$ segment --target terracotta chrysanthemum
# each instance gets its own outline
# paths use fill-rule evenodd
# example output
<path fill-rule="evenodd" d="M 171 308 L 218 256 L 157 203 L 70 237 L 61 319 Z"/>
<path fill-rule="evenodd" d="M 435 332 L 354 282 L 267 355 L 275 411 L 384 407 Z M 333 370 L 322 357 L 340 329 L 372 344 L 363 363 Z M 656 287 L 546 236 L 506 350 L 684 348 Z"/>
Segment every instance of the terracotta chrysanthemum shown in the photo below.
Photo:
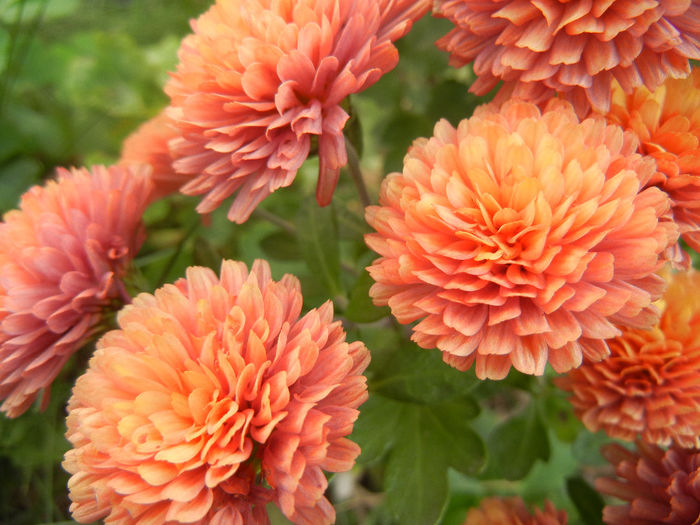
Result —
<path fill-rule="evenodd" d="M 117 316 L 120 328 L 103 336 L 85 374 L 77 380 L 69 406 L 67 437 L 74 446 L 65 456 L 64 468 L 73 475 L 69 482 L 72 516 L 82 523 L 104 518 L 106 523 L 154 523 L 245 524 L 268 523 L 264 505 L 273 500 L 292 522 L 316 525 L 334 521 L 335 512 L 323 493 L 328 484 L 322 470 L 337 472 L 351 469 L 360 448 L 347 439 L 358 413 L 357 407 L 367 398 L 366 378 L 362 375 L 370 356 L 362 342 L 347 343 L 340 321 L 334 322 L 331 302 L 300 317 L 302 302 L 298 279 L 286 274 L 279 283 L 271 279 L 269 264 L 257 260 L 249 273 L 243 263 L 223 261 L 219 279 L 213 271 L 199 267 L 188 268 L 187 277 L 152 294 L 141 294 Z"/>
<path fill-rule="evenodd" d="M 152 187 L 148 168 L 97 167 L 91 169 L 58 169 L 57 180 L 30 189 L 21 198 L 20 208 L 6 213 L 0 225 L 0 399 L 4 399 L 1 410 L 11 418 L 24 413 L 44 388 L 48 394 L 48 387 L 72 354 L 92 336 L 106 309 L 113 308 L 126 295 L 121 281 L 129 264 L 144 240 L 142 217 Z"/>
<path fill-rule="evenodd" d="M 382 256 L 367 269 L 376 282 L 369 291 L 376 305 L 388 305 L 401 324 L 417 321 L 412 338 L 420 347 L 441 349 L 444 361 L 463 371 L 475 363 L 479 378 L 503 378 L 512 366 L 527 374 L 542 374 L 548 361 L 558 373 L 580 365 L 583 356 L 595 361 L 609 354 L 605 339 L 620 334 L 613 322 L 643 327 L 656 321 L 657 311 L 651 303 L 663 292 L 664 280 L 654 273 L 664 263 L 660 254 L 678 237 L 675 225 L 658 220 L 669 209 L 668 197 L 655 187 L 639 191 L 656 170 L 653 160 L 637 154 L 634 136 L 597 118 L 579 121 L 570 105 L 555 100 L 543 115 L 535 105 L 511 100 L 498 110 L 491 106 L 481 109 L 454 129 L 446 120 L 437 123 L 433 138 L 416 140 L 404 160 L 403 173 L 392 173 L 381 183 L 380 206 L 367 207 L 366 219 L 377 232 L 366 236 L 367 245 Z"/>
<path fill-rule="evenodd" d="M 610 120 L 636 133 L 640 139 L 640 150 L 656 159 L 659 172 L 650 182 L 668 193 L 672 201 L 673 220 L 678 223 L 683 240 L 695 250 L 700 252 L 700 70 L 694 69 L 690 77 L 681 80 L 670 79 L 652 93 L 644 87 L 637 88 L 631 95 L 625 95 L 619 85 L 614 86 L 612 108 L 606 116 Z"/>
<path fill-rule="evenodd" d="M 621 335 L 607 342 L 612 355 L 598 363 L 586 363 L 556 381 L 560 387 L 572 393 L 571 402 L 577 415 L 591 431 L 605 430 L 609 436 L 633 441 L 639 434 L 643 440 L 661 445 L 669 445 L 672 440 L 685 447 L 700 447 L 700 274 L 692 271 L 672 274 L 664 299 L 664 309 L 659 325 L 647 330 L 624 328 Z"/>
<path fill-rule="evenodd" d="M 556 509 L 551 502 L 546 501 L 544 511 L 538 508 L 534 510 L 534 515 L 529 512 L 522 499 L 515 497 L 510 498 L 487 498 L 481 501 L 480 507 L 469 509 L 464 525 L 567 525 L 567 516 L 565 511 Z"/>
<path fill-rule="evenodd" d="M 655 445 L 642 442 L 637 442 L 637 451 L 631 451 L 617 444 L 610 444 L 603 448 L 603 455 L 615 468 L 618 479 L 606 478 L 598 478 L 595 482 L 596 489 L 603 493 L 620 499 L 628 503 L 622 505 L 606 505 L 603 511 L 603 521 L 609 525 L 688 525 L 698 523 L 700 519 L 700 452 L 696 449 L 686 449 L 674 446 L 666 451 Z"/>
<path fill-rule="evenodd" d="M 574 102 L 581 115 L 588 105 L 605 112 L 610 106 L 611 80 L 616 79 L 627 93 L 641 84 L 654 91 L 667 77 L 676 78 L 685 77 L 690 73 L 689 59 L 700 59 L 700 0 L 552 0 L 542 1 L 520 0 L 435 0 L 434 14 L 450 19 L 456 27 L 437 42 L 438 47 L 450 53 L 450 65 L 459 66 L 472 62 L 477 79 L 470 89 L 477 94 L 485 94 L 503 80 L 503 93 L 539 103 L 551 97 L 556 92 L 563 93 Z"/>
<path fill-rule="evenodd" d="M 168 112 L 178 128 L 181 138 L 170 143 L 177 171 L 192 178 L 180 191 L 192 195 L 206 194 L 197 209 L 203 213 L 210 212 L 228 197 L 236 193 L 228 215 L 232 221 L 243 222 L 263 199 L 277 189 L 291 184 L 299 168 L 311 151 L 318 150 L 320 165 L 316 196 L 320 205 L 330 202 L 341 168 L 347 161 L 343 130 L 349 116 L 342 103 L 348 95 L 364 90 L 397 64 L 398 54 L 393 42 L 404 35 L 429 6 L 429 0 L 219 0 L 212 8 L 193 23 L 194 33 L 184 40 L 179 52 L 180 64 L 166 88 L 173 109 Z"/>
<path fill-rule="evenodd" d="M 178 191 L 181 186 L 189 180 L 188 176 L 176 173 L 172 165 L 173 161 L 168 145 L 169 141 L 179 135 L 167 114 L 167 110 L 164 110 L 155 117 L 141 125 L 137 130 L 127 137 L 123 143 L 120 163 L 125 165 L 144 164 L 151 166 L 154 189 L 151 196 L 152 200 L 161 198 Z"/>

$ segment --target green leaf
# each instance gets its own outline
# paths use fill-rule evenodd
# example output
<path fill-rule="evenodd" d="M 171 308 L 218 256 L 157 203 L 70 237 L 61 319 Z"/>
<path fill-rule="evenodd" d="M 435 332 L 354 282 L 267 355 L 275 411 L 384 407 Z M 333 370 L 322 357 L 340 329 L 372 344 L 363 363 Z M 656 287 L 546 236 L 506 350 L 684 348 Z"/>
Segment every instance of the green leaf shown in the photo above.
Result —
<path fill-rule="evenodd" d="M 18 207 L 20 196 L 33 184 L 39 180 L 43 167 L 41 163 L 33 158 L 21 157 L 13 161 L 0 167 L 0 187 L 2 187 L 2 192 L 0 195 L 0 212 L 4 213 L 7 210 Z"/>
<path fill-rule="evenodd" d="M 289 234 L 283 231 L 278 231 L 270 234 L 263 238 L 260 244 L 262 249 L 268 257 L 275 259 L 283 260 L 298 259 L 302 258 L 296 239 Z"/>
<path fill-rule="evenodd" d="M 486 455 L 485 445 L 479 435 L 472 429 L 468 421 L 475 416 L 474 407 L 479 407 L 469 398 L 461 400 L 423 408 L 423 419 L 425 424 L 432 429 L 435 446 L 446 453 L 446 462 L 453 468 L 467 475 L 477 474 L 484 467 Z"/>
<path fill-rule="evenodd" d="M 438 521 L 448 501 L 447 470 L 444 454 L 440 449 L 440 444 L 434 441 L 435 434 L 428 425 L 423 424 L 423 412 L 418 406 L 403 413 L 401 427 L 395 429 L 401 437 L 391 452 L 387 466 L 385 478 L 387 505 L 401 525 L 430 525 Z"/>
<path fill-rule="evenodd" d="M 307 199 L 302 205 L 297 217 L 296 225 L 297 229 L 297 236 L 300 248 L 312 273 L 321 281 L 332 298 L 340 294 L 342 289 L 340 285 L 340 264 L 338 238 L 335 216 L 332 204 L 321 208 L 313 199 Z"/>
<path fill-rule="evenodd" d="M 390 314 L 388 307 L 378 307 L 374 305 L 369 295 L 369 290 L 374 281 L 366 270 L 362 270 L 359 276 L 351 289 L 349 301 L 344 313 L 345 317 L 354 322 L 363 323 L 374 322 Z"/>
<path fill-rule="evenodd" d="M 525 411 L 508 419 L 496 427 L 488 437 L 489 456 L 493 462 L 489 470 L 491 474 L 497 474 L 508 480 L 520 480 L 530 471 L 537 459 L 548 460 L 550 453 L 549 441 L 546 429 L 539 417 L 535 404 L 531 403 Z"/>
<path fill-rule="evenodd" d="M 361 406 L 359 418 L 355 422 L 351 439 L 361 447 L 360 463 L 369 463 L 381 457 L 394 443 L 397 437 L 396 429 L 400 426 L 404 404 L 374 394 Z"/>
<path fill-rule="evenodd" d="M 461 372 L 451 367 L 443 362 L 439 351 L 435 350 L 420 349 L 416 345 L 408 343 L 401 346 L 391 357 L 375 379 L 374 388 L 383 395 L 398 400 L 422 403 L 433 403 L 452 400 L 463 396 L 472 390 L 479 383 L 472 372 Z M 478 414 L 478 405 L 473 408 Z"/>
<path fill-rule="evenodd" d="M 568 495 L 573 502 L 583 522 L 587 525 L 603 525 L 602 514 L 604 502 L 600 494 L 595 490 L 581 477 L 571 477 L 566 480 L 566 486 Z"/>

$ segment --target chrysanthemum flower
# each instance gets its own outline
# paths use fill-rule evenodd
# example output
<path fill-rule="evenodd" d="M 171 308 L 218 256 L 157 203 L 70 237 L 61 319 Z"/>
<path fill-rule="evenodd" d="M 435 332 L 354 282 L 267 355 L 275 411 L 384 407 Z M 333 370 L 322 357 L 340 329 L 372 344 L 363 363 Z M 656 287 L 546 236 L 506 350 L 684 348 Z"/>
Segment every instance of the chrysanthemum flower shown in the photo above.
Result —
<path fill-rule="evenodd" d="M 203 213 L 210 212 L 228 197 L 236 193 L 228 215 L 231 220 L 242 223 L 263 199 L 277 189 L 291 184 L 299 168 L 311 151 L 318 150 L 320 166 L 316 196 L 320 205 L 330 202 L 341 168 L 347 161 L 343 130 L 349 116 L 342 104 L 346 96 L 364 90 L 397 64 L 398 54 L 393 42 L 404 35 L 430 5 L 427 0 L 220 0 L 193 24 L 194 33 L 184 40 L 179 52 L 180 64 L 166 88 L 173 108 L 169 114 L 178 127 L 181 138 L 170 143 L 177 171 L 192 178 L 181 190 L 190 195 L 206 194 L 197 209 Z"/>
<path fill-rule="evenodd" d="M 610 436 L 632 441 L 640 434 L 643 440 L 661 445 L 668 445 L 673 440 L 683 447 L 700 447 L 700 274 L 692 271 L 673 274 L 663 302 L 664 308 L 659 325 L 647 330 L 624 328 L 619 336 L 607 342 L 612 354 L 599 363 L 584 363 L 581 367 L 558 379 L 558 385 L 572 394 L 571 402 L 577 415 L 591 431 L 605 430 Z"/>
<path fill-rule="evenodd" d="M 479 507 L 470 509 L 463 525 L 567 525 L 567 512 L 558 510 L 549 501 L 545 502 L 545 510 L 535 509 L 534 515 L 529 512 L 522 499 L 515 497 L 503 499 L 494 497 L 482 500 Z"/>
<path fill-rule="evenodd" d="M 267 262 L 256 261 L 249 274 L 243 262 L 223 261 L 220 278 L 207 268 L 188 268 L 186 277 L 151 294 L 141 294 L 117 316 L 120 328 L 102 337 L 86 373 L 77 380 L 69 405 L 67 436 L 75 448 L 67 452 L 63 467 L 73 475 L 69 482 L 72 517 L 83 523 L 105 518 L 106 523 L 148 523 L 251 524 L 268 522 L 264 504 L 273 500 L 292 522 L 317 525 L 334 521 L 334 509 L 323 495 L 327 482 L 322 470 L 337 472 L 351 469 L 360 447 L 347 439 L 358 413 L 357 408 L 367 397 L 365 377 L 361 375 L 370 358 L 362 342 L 347 343 L 341 322 L 334 322 L 331 302 L 300 317 L 302 301 L 298 280 L 288 274 L 278 282 L 272 280 Z"/>
<path fill-rule="evenodd" d="M 6 212 L 0 225 L 0 398 L 5 400 L 0 409 L 11 418 L 26 411 L 42 389 L 47 389 L 70 356 L 92 335 L 104 312 L 126 295 L 121 280 L 129 263 L 145 238 L 141 219 L 152 187 L 148 168 L 126 168 L 97 166 L 90 173 L 87 169 L 59 170 L 57 180 L 48 182 L 44 187 L 34 186 L 22 196 L 19 210 Z"/>
<path fill-rule="evenodd" d="M 178 132 L 167 115 L 167 110 L 164 110 L 155 117 L 140 126 L 137 130 L 127 137 L 123 143 L 120 163 L 125 165 L 146 164 L 150 166 L 152 170 L 151 176 L 154 184 L 154 189 L 151 196 L 153 200 L 161 198 L 179 190 L 182 185 L 189 180 L 188 176 L 176 173 L 172 165 L 173 161 L 168 145 L 170 140 L 178 136 Z"/>
<path fill-rule="evenodd" d="M 690 73 L 689 59 L 700 59 L 700 0 L 559 0 L 541 1 L 519 0 L 435 0 L 435 14 L 449 19 L 456 27 L 436 43 L 438 47 L 450 53 L 452 66 L 461 66 L 471 62 L 478 78 L 470 89 L 477 94 L 485 94 L 503 80 L 503 92 L 538 103 L 551 97 L 556 92 L 565 93 L 581 111 L 589 105 L 604 112 L 609 108 L 611 81 L 615 78 L 627 93 L 641 84 L 654 91 L 667 77 L 676 78 L 685 77 Z"/>
<path fill-rule="evenodd" d="M 613 322 L 642 327 L 654 323 L 658 312 L 651 303 L 661 294 L 665 281 L 654 273 L 664 263 L 660 255 L 678 236 L 674 224 L 658 220 L 669 208 L 668 197 L 655 187 L 639 191 L 656 170 L 653 160 L 637 154 L 634 136 L 597 118 L 579 121 L 570 105 L 556 100 L 543 115 L 534 104 L 511 101 L 498 110 L 488 106 L 454 128 L 447 121 L 437 123 L 433 138 L 416 140 L 405 158 L 403 173 L 392 173 L 381 183 L 380 206 L 367 207 L 366 219 L 377 232 L 366 236 L 367 245 L 382 256 L 367 269 L 376 282 L 369 291 L 377 305 L 388 305 L 400 323 L 417 321 L 412 338 L 422 347 L 440 349 L 446 362 L 463 371 L 476 362 L 476 375 L 481 378 L 503 378 L 512 366 L 527 374 L 542 374 L 548 361 L 558 373 L 580 365 L 583 356 L 598 361 L 609 353 L 605 339 L 620 334 Z"/>
<path fill-rule="evenodd" d="M 685 449 L 675 446 L 665 451 L 655 445 L 642 442 L 637 442 L 637 452 L 628 450 L 617 444 L 610 444 L 603 448 L 603 454 L 610 463 L 614 465 L 618 479 L 600 478 L 595 481 L 595 488 L 601 492 L 616 497 L 628 503 L 623 505 L 607 505 L 603 511 L 603 521 L 609 525 L 686 525 L 698 523 L 700 519 L 700 452 L 696 449 Z"/>
<path fill-rule="evenodd" d="M 639 87 L 630 95 L 625 95 L 619 85 L 615 85 L 613 92 L 613 102 L 610 112 L 606 115 L 608 119 L 636 133 L 640 139 L 640 150 L 656 159 L 659 173 L 649 182 L 658 186 L 671 196 L 673 219 L 678 223 L 682 237 L 695 251 L 700 251 L 700 70 L 694 69 L 690 77 L 680 80 L 670 79 L 652 93 L 644 87 Z"/>

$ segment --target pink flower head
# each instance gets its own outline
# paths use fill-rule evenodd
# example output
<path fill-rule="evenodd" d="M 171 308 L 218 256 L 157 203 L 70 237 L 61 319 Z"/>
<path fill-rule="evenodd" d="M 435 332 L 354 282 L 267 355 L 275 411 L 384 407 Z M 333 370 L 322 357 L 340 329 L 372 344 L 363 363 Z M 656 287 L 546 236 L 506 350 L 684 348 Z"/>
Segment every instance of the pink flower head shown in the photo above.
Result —
<path fill-rule="evenodd" d="M 667 77 L 678 78 L 686 76 L 690 73 L 689 59 L 700 59 L 700 0 L 435 0 L 435 13 L 450 20 L 457 27 L 437 42 L 438 47 L 450 53 L 452 66 L 461 66 L 472 62 L 477 79 L 470 89 L 477 94 L 485 94 L 503 80 L 505 93 L 538 103 L 551 97 L 556 92 L 563 93 L 575 102 L 580 115 L 589 104 L 604 113 L 610 106 L 611 81 L 615 78 L 627 93 L 641 84 L 654 91 Z"/>
<path fill-rule="evenodd" d="M 272 280 L 267 262 L 257 260 L 249 273 L 243 262 L 223 261 L 219 278 L 213 271 L 199 267 L 188 268 L 187 277 L 152 294 L 141 294 L 118 314 L 119 329 L 108 333 L 100 341 L 86 373 L 77 380 L 69 406 L 67 437 L 74 447 L 65 454 L 64 468 L 73 475 L 69 482 L 72 516 L 82 523 L 104 518 L 106 523 L 142 523 L 253 524 L 268 523 L 264 504 L 273 500 L 293 523 L 316 525 L 334 522 L 335 511 L 323 494 L 328 484 L 322 470 L 338 472 L 352 468 L 360 447 L 347 439 L 358 413 L 357 407 L 367 398 L 366 378 L 362 375 L 370 356 L 362 342 L 347 343 L 341 323 L 334 320 L 330 301 L 300 317 L 302 301 L 298 279 L 286 274 L 279 283 Z"/>
<path fill-rule="evenodd" d="M 544 510 L 535 509 L 534 514 L 530 513 L 522 499 L 518 497 L 504 498 L 484 498 L 478 507 L 470 509 L 463 525 L 567 525 L 568 518 L 565 511 L 556 509 L 551 502 L 546 501 Z"/>
<path fill-rule="evenodd" d="M 21 198 L 20 209 L 6 213 L 0 226 L 0 398 L 5 400 L 0 409 L 12 418 L 26 411 L 42 389 L 47 389 L 68 359 L 92 334 L 104 311 L 113 307 L 125 294 L 121 281 L 128 265 L 140 247 L 144 238 L 142 217 L 152 186 L 147 168 L 97 167 L 91 169 L 58 169 L 57 180 L 30 189 Z"/>
<path fill-rule="evenodd" d="M 173 159 L 169 151 L 168 142 L 179 134 L 164 110 L 155 117 L 143 124 L 134 132 L 126 138 L 123 144 L 120 163 L 125 165 L 144 164 L 149 165 L 152 170 L 151 176 L 154 184 L 154 189 L 150 199 L 154 200 L 159 199 L 179 190 L 182 185 L 189 180 L 188 176 L 176 173 L 172 165 Z"/>
<path fill-rule="evenodd" d="M 607 341 L 612 355 L 597 363 L 587 363 L 558 379 L 558 385 L 572 394 L 571 402 L 577 415 L 591 431 L 605 430 L 610 436 L 632 441 L 639 436 L 645 441 L 667 446 L 673 441 L 684 447 L 700 447 L 700 273 L 692 270 L 673 274 L 664 297 L 662 317 L 657 325 L 647 330 L 624 328 L 620 336 Z"/>
<path fill-rule="evenodd" d="M 179 53 L 180 63 L 166 88 L 173 109 L 169 113 L 179 131 L 180 138 L 170 143 L 176 171 L 192 178 L 182 189 L 183 193 L 194 195 L 206 194 L 197 209 L 202 213 L 210 212 L 229 196 L 237 192 L 227 216 L 233 221 L 244 222 L 256 206 L 273 191 L 291 184 L 299 168 L 312 150 L 318 149 L 320 168 L 316 196 L 320 205 L 329 204 L 342 166 L 347 162 L 343 130 L 349 116 L 341 104 L 347 96 L 364 90 L 397 64 L 398 54 L 393 42 L 404 35 L 429 6 L 427 0 L 220 0 L 192 24 L 195 32 L 184 40 Z"/>
<path fill-rule="evenodd" d="M 689 525 L 698 523 L 700 519 L 700 451 L 696 449 L 686 449 L 675 446 L 665 450 L 655 445 L 637 441 L 637 451 L 630 451 L 616 443 L 607 445 L 603 450 L 603 455 L 615 468 L 617 479 L 607 478 L 596 478 L 595 486 L 598 491 L 625 501 L 623 505 L 607 505 L 603 510 L 603 521 L 609 525 Z"/>
<path fill-rule="evenodd" d="M 570 104 L 555 100 L 544 114 L 533 104 L 510 100 L 498 110 L 493 106 L 482 107 L 455 129 L 444 120 L 437 123 L 433 138 L 416 140 L 404 160 L 403 173 L 389 174 L 382 183 L 378 206 L 367 207 L 366 219 L 377 232 L 366 236 L 367 245 L 381 256 L 368 269 L 375 282 L 370 291 L 376 305 L 388 305 L 400 323 L 420 322 L 413 327 L 413 339 L 420 347 L 441 349 L 444 361 L 464 371 L 475 362 L 478 378 L 503 378 L 512 366 L 526 374 L 543 374 L 548 361 L 558 373 L 580 365 L 583 356 L 598 361 L 609 353 L 605 339 L 620 334 L 612 322 L 645 327 L 656 321 L 657 311 L 651 303 L 663 292 L 664 280 L 655 273 L 663 263 L 661 254 L 679 235 L 674 224 L 658 220 L 670 209 L 667 196 L 657 188 L 641 189 L 655 171 L 654 161 L 637 154 L 635 136 L 598 118 L 579 121 Z"/>

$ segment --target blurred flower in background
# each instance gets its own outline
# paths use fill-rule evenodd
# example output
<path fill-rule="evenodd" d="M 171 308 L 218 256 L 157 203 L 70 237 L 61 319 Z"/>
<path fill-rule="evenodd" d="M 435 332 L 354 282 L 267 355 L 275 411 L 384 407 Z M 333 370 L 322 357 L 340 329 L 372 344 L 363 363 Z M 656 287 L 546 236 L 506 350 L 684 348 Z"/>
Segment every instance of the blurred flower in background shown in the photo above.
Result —
<path fill-rule="evenodd" d="M 567 512 L 557 510 L 550 501 L 545 502 L 544 511 L 538 508 L 534 510 L 534 514 L 530 513 L 520 497 L 504 498 L 484 498 L 478 507 L 469 509 L 464 525 L 567 525 Z"/>

